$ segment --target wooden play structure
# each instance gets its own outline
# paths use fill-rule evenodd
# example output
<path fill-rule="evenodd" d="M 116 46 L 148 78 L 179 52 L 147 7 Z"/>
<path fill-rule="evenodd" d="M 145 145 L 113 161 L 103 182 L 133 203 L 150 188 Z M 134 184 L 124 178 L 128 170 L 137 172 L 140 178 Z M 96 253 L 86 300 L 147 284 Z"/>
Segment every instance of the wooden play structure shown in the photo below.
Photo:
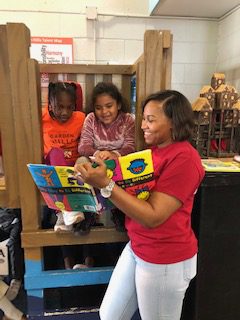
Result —
<path fill-rule="evenodd" d="M 22 238 L 22 244 L 25 256 L 25 287 L 28 299 L 28 314 L 31 319 L 40 319 L 47 315 L 44 306 L 44 289 L 108 283 L 113 268 L 94 268 L 80 271 L 59 270 L 43 271 L 43 247 L 78 244 L 119 242 L 127 240 L 127 236 L 116 231 L 112 228 L 94 228 L 89 235 L 77 237 L 69 233 L 59 235 L 52 230 L 42 230 L 40 226 L 40 209 L 42 204 L 39 193 L 28 171 L 26 163 L 42 163 L 41 103 L 40 73 L 48 73 L 52 81 L 58 79 L 58 74 L 64 74 L 68 80 L 78 80 L 79 75 L 85 78 L 85 89 L 84 93 L 86 104 L 90 93 L 96 82 L 95 77 L 101 75 L 104 81 L 112 81 L 114 75 L 118 75 L 121 80 L 121 91 L 130 101 L 131 93 L 131 77 L 136 74 L 136 145 L 138 150 L 142 147 L 143 141 L 140 128 L 141 120 L 141 101 L 148 94 L 161 89 L 170 88 L 171 78 L 172 52 L 172 34 L 168 31 L 146 31 L 144 38 L 144 52 L 134 65 L 57 65 L 39 64 L 29 56 L 30 38 L 30 32 L 24 24 L 14 23 L 0 25 L 0 45 L 1 49 L 0 60 L 0 94 L 1 98 L 0 111 L 0 128 L 3 151 L 4 177 L 1 182 L 0 195 L 0 206 L 15 208 L 21 208 L 23 225 Z M 78 311 L 72 311 L 55 313 L 54 317 L 73 319 L 89 319 L 86 312 Z"/>

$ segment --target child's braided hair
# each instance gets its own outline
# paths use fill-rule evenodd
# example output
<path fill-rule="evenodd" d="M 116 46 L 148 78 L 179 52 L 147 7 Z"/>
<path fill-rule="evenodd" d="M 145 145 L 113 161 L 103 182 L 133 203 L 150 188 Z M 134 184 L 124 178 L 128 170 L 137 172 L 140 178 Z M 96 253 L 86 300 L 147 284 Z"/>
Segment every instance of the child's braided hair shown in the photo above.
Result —
<path fill-rule="evenodd" d="M 51 117 L 54 118 L 54 114 L 52 110 L 53 107 L 56 106 L 57 102 L 57 98 L 60 93 L 63 92 L 67 93 L 71 98 L 74 103 L 75 108 L 73 109 L 76 110 L 76 85 L 72 82 L 50 82 L 48 88 L 48 110 Z"/>

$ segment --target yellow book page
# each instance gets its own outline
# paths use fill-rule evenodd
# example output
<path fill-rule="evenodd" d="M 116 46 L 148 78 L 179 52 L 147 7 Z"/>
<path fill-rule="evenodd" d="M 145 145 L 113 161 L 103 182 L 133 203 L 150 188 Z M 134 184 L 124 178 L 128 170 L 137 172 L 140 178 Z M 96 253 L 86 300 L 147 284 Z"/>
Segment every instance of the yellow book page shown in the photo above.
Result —
<path fill-rule="evenodd" d="M 153 168 L 152 153 L 150 149 L 149 149 L 137 152 L 125 156 L 119 157 L 119 161 L 121 168 L 123 179 L 124 180 L 125 180 L 142 176 L 153 172 Z"/>
<path fill-rule="evenodd" d="M 55 166 L 55 169 L 58 177 L 62 185 L 62 187 L 79 187 L 79 183 L 75 176 L 74 175 L 74 168 L 72 167 L 59 166 Z M 80 185 L 86 188 L 91 188 L 88 184 L 84 183 Z"/>

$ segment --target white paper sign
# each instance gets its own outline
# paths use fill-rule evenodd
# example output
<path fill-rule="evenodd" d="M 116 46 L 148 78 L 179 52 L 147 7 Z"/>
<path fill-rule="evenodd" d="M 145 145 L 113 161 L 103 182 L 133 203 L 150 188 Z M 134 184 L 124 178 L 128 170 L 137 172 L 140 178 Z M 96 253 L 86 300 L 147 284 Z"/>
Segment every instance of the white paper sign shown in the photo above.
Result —
<path fill-rule="evenodd" d="M 8 238 L 7 240 L 0 242 L 0 275 L 4 275 L 4 276 L 9 274 L 8 254 L 8 247 L 6 245 L 9 240 Z"/>
<path fill-rule="evenodd" d="M 30 50 L 31 58 L 36 59 L 39 63 L 64 64 L 73 64 L 73 42 L 72 38 L 64 38 L 42 37 L 31 37 L 31 46 Z"/>

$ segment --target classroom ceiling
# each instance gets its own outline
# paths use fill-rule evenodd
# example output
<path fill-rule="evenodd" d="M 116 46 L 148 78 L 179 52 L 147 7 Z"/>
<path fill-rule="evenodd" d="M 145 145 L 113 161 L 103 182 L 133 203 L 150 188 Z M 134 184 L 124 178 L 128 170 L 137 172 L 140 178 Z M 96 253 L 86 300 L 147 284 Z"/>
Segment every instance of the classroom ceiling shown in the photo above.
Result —
<path fill-rule="evenodd" d="M 240 0 L 159 0 L 154 8 L 151 13 L 152 16 L 181 16 L 194 17 L 215 18 L 220 18 L 232 10 L 240 4 Z"/>

